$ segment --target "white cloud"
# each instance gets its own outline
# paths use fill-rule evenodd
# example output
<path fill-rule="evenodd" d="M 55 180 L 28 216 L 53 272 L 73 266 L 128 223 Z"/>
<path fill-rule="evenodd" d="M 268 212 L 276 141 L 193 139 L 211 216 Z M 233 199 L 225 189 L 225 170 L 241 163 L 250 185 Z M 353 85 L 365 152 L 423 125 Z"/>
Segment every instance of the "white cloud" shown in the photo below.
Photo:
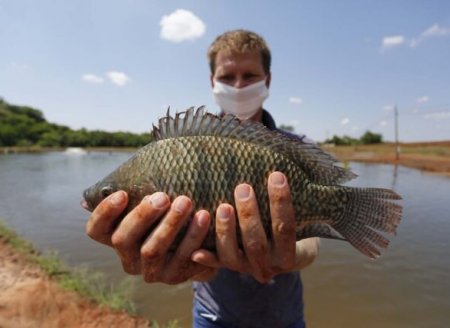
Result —
<path fill-rule="evenodd" d="M 438 25 L 439 24 L 435 24 L 429 28 L 422 33 L 423 38 L 424 37 L 437 36 L 441 36 L 450 35 L 450 28 L 443 28 Z"/>
<path fill-rule="evenodd" d="M 161 30 L 160 34 L 161 38 L 173 42 L 180 42 L 188 40 L 192 41 L 204 35 L 206 27 L 202 20 L 201 20 L 191 12 L 187 10 L 182 9 L 178 9 L 169 15 L 163 16 L 160 22 Z"/>
<path fill-rule="evenodd" d="M 382 43 L 382 49 L 392 48 L 393 47 L 401 45 L 405 42 L 405 40 L 404 36 L 400 35 L 397 35 L 393 36 L 388 36 L 383 38 Z"/>
<path fill-rule="evenodd" d="M 303 103 L 303 99 L 299 97 L 290 97 L 289 100 L 289 102 L 295 104 L 299 105 Z"/>
<path fill-rule="evenodd" d="M 381 50 L 384 50 L 405 44 L 410 44 L 408 45 L 412 48 L 418 47 L 417 46 L 426 39 L 432 37 L 441 37 L 450 36 L 450 27 L 442 27 L 437 24 L 435 24 L 425 30 L 416 37 L 407 40 L 403 35 L 387 36 L 383 38 L 382 43 Z"/>
<path fill-rule="evenodd" d="M 130 80 L 130 79 L 125 73 L 116 71 L 110 71 L 106 73 L 106 76 L 110 79 L 111 83 L 115 84 L 119 86 L 124 86 L 131 81 Z"/>
<path fill-rule="evenodd" d="M 104 81 L 104 79 L 94 74 L 92 74 L 88 73 L 90 74 L 85 74 L 82 76 L 82 80 L 89 83 L 96 84 L 102 84 Z"/>
<path fill-rule="evenodd" d="M 429 97 L 427 96 L 423 96 L 416 99 L 417 103 L 425 103 L 429 101 Z"/>
<path fill-rule="evenodd" d="M 385 126 L 389 123 L 387 121 L 383 120 L 379 122 L 379 125 L 381 126 Z"/>
<path fill-rule="evenodd" d="M 429 119 L 439 120 L 444 119 L 450 119 L 450 112 L 435 112 L 437 113 L 433 113 L 424 115 L 424 118 Z"/>
<path fill-rule="evenodd" d="M 345 119 L 342 119 L 340 123 L 343 125 L 346 125 L 351 121 L 347 118 L 343 118 Z"/>
<path fill-rule="evenodd" d="M 437 24 L 435 24 L 430 27 L 421 33 L 418 37 L 411 40 L 410 45 L 411 47 L 415 47 L 424 40 L 430 37 L 438 37 L 449 36 L 450 34 L 450 27 L 448 28 L 441 27 Z"/>

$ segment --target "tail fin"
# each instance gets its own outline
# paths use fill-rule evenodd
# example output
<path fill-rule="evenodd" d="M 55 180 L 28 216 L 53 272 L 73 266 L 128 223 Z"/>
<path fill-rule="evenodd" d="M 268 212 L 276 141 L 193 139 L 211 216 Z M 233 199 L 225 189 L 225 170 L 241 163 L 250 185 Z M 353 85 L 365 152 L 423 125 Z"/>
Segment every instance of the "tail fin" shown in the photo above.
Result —
<path fill-rule="evenodd" d="M 394 235 L 396 234 L 396 229 L 400 222 L 402 214 L 402 206 L 393 202 L 402 198 L 393 191 L 387 189 L 373 188 L 361 188 L 345 187 L 340 189 L 339 192 L 343 192 L 342 198 L 347 200 L 341 216 L 336 219 L 337 223 L 332 225 L 334 229 L 338 232 L 356 248 L 361 252 L 371 258 L 376 258 L 381 254 L 378 248 L 386 248 L 390 241 L 379 232 L 385 232 Z"/>

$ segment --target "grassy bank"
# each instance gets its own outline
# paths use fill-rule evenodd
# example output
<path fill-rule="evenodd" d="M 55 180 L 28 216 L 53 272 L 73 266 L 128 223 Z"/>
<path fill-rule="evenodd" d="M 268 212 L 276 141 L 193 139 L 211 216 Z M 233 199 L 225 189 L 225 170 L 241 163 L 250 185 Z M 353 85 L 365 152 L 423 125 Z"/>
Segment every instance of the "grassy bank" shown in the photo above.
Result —
<path fill-rule="evenodd" d="M 115 310 L 123 310 L 131 314 L 135 314 L 136 310 L 134 303 L 131 300 L 131 294 L 133 289 L 130 280 L 126 280 L 118 286 L 113 286 L 107 283 L 105 277 L 99 273 L 92 272 L 86 269 L 71 269 L 54 254 L 44 255 L 37 252 L 33 246 L 27 241 L 20 237 L 13 231 L 7 228 L 4 223 L 0 221 L 0 239 L 12 246 L 12 248 L 24 256 L 29 261 L 37 265 L 49 276 L 56 280 L 60 286 L 69 291 L 73 291 L 86 298 L 96 303 Z"/>
<path fill-rule="evenodd" d="M 439 156 L 445 158 L 450 157 L 450 141 L 440 141 L 438 142 L 405 143 L 400 143 L 399 146 L 400 156 L 412 154 L 426 156 Z M 323 145 L 324 149 L 333 152 L 338 156 L 343 157 L 369 152 L 377 155 L 394 156 L 396 152 L 396 145 L 393 143 L 381 143 L 383 144 L 344 146 L 337 146 Z"/>
<path fill-rule="evenodd" d="M 442 141 L 438 142 L 414 143 L 401 143 L 399 146 L 399 157 L 396 156 L 396 146 L 392 143 L 386 143 L 374 145 L 342 146 L 332 146 L 328 145 L 322 146 L 325 150 L 335 155 L 340 161 L 347 162 L 351 161 L 375 163 L 383 163 L 397 165 L 401 165 L 425 171 L 432 172 L 444 175 L 450 175 L 450 141 Z"/>
<path fill-rule="evenodd" d="M 136 308 L 132 298 L 133 286 L 130 279 L 116 286 L 108 284 L 103 274 L 86 269 L 71 268 L 58 258 L 55 253 L 46 255 L 39 253 L 31 244 L 5 225 L 0 218 L 0 291 L 0 327 L 19 326 L 28 327 L 43 326 L 60 327 L 75 327 L 166 328 L 179 328 L 178 321 L 174 319 L 162 324 L 136 316 Z M 16 325 L 18 319 L 22 324 Z"/>

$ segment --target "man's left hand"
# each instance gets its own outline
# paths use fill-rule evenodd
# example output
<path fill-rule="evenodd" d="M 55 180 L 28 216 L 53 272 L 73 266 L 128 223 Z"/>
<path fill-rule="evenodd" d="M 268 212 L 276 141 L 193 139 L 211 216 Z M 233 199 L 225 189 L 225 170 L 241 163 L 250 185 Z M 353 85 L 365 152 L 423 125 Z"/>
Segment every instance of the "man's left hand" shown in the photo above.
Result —
<path fill-rule="evenodd" d="M 300 247 L 296 246 L 296 221 L 289 186 L 286 178 L 281 172 L 274 172 L 269 176 L 268 189 L 272 227 L 272 240 L 268 240 L 261 221 L 256 196 L 252 187 L 247 184 L 241 184 L 237 186 L 234 193 L 238 220 L 236 220 L 236 214 L 233 207 L 229 204 L 221 204 L 218 208 L 216 214 L 216 243 L 217 253 L 212 253 L 205 250 L 199 250 L 193 253 L 192 260 L 204 265 L 216 268 L 225 267 L 236 271 L 250 273 L 259 283 L 267 283 L 278 273 L 293 271 L 299 268 L 299 262 L 298 255 Z M 308 243 L 312 246 L 312 251 L 300 251 L 312 258 L 310 264 L 317 254 L 318 242 Z M 236 224 L 239 224 L 244 252 L 239 248 L 238 244 Z"/>

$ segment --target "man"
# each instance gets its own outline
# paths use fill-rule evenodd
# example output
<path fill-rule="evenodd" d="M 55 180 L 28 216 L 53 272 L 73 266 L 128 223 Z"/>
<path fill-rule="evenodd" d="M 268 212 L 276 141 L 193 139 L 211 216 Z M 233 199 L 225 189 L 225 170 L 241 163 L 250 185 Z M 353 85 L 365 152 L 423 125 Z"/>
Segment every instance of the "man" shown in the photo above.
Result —
<path fill-rule="evenodd" d="M 312 263 L 318 252 L 318 238 L 311 238 L 296 242 L 295 219 L 288 182 L 282 172 L 274 172 L 268 178 L 268 189 L 271 212 L 272 229 L 271 240 L 267 238 L 259 217 L 258 202 L 251 186 L 245 183 L 237 186 L 234 193 L 236 209 L 229 204 L 221 204 L 215 213 L 217 253 L 212 253 L 200 248 L 209 226 L 211 219 L 207 211 L 202 210 L 195 213 L 186 235 L 175 253 L 171 254 L 168 250 L 178 231 L 191 215 L 192 202 L 188 197 L 179 196 L 171 204 L 167 195 L 160 192 L 148 196 L 119 223 L 118 217 L 127 206 L 127 194 L 122 191 L 113 194 L 103 201 L 93 212 L 87 224 L 87 234 L 97 241 L 113 247 L 118 253 L 125 271 L 131 274 L 142 274 L 145 282 L 159 282 L 174 284 L 194 279 L 194 327 L 304 327 L 302 292 L 302 285 L 298 271 Z M 244 120 L 248 119 L 261 122 L 271 129 L 276 129 L 273 119 L 261 106 L 267 97 L 271 79 L 270 67 L 271 57 L 269 49 L 263 39 L 253 32 L 237 30 L 225 33 L 217 38 L 210 47 L 208 53 L 211 71 L 211 83 L 216 101 L 224 113 L 232 113 Z M 244 249 L 239 249 L 237 242 L 237 229 L 240 229 Z M 155 222 L 159 223 L 148 238 L 144 238 Z"/>

